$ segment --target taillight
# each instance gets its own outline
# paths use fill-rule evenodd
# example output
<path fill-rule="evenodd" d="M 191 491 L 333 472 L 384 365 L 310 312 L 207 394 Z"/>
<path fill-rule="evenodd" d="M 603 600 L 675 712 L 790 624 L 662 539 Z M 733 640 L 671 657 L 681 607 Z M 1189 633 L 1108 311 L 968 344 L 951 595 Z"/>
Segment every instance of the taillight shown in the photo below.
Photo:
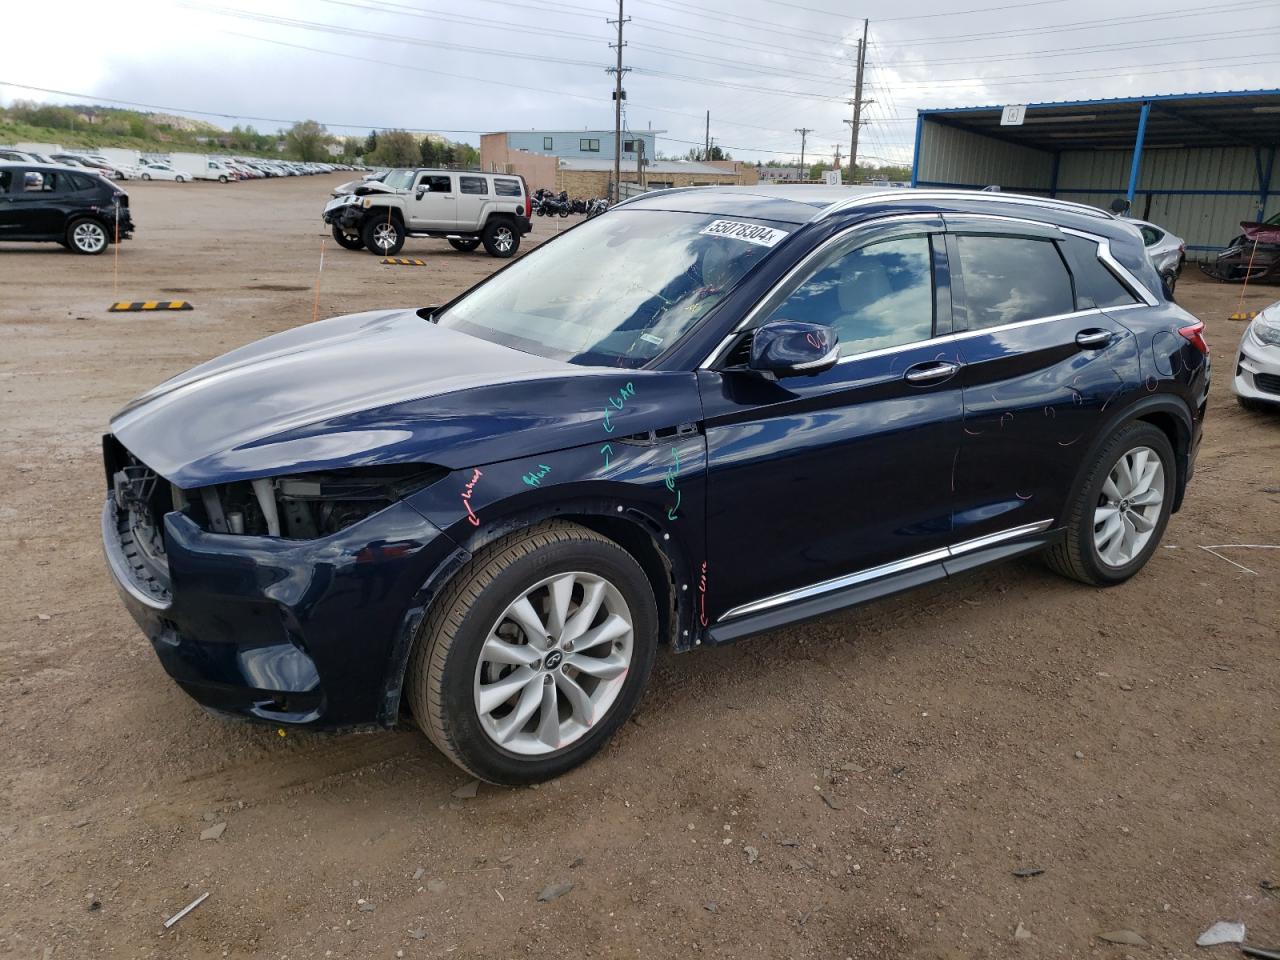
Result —
<path fill-rule="evenodd" d="M 532 206 L 531 197 L 528 192 L 526 186 L 525 193 L 525 217 L 530 220 L 532 216 Z"/>
<path fill-rule="evenodd" d="M 1201 320 L 1195 323 L 1179 329 L 1178 333 L 1192 345 L 1201 353 L 1207 356 L 1209 353 L 1209 349 L 1203 336 L 1204 324 Z"/>

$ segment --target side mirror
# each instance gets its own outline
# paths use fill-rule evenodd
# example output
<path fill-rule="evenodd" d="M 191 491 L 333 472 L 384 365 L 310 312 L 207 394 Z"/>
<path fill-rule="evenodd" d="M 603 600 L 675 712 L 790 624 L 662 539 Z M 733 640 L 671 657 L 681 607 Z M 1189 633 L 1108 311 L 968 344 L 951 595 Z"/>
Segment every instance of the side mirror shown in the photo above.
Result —
<path fill-rule="evenodd" d="M 428 191 L 426 186 L 419 186 L 415 192 L 415 198 L 420 201 Z"/>
<path fill-rule="evenodd" d="M 1131 205 L 1127 198 L 1116 198 L 1111 202 L 1110 207 L 1111 212 L 1118 216 L 1124 216 L 1129 212 Z"/>
<path fill-rule="evenodd" d="M 751 345 L 749 368 L 779 377 L 818 374 L 833 367 L 839 359 L 838 335 L 834 329 L 825 325 L 780 319 L 765 324 L 756 330 Z"/>

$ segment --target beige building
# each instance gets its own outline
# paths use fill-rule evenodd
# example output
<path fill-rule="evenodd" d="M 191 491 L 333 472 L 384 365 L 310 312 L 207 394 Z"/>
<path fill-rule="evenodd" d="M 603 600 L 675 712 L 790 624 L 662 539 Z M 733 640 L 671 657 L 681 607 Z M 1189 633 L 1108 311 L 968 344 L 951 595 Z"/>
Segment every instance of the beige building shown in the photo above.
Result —
<path fill-rule="evenodd" d="M 604 197 L 609 195 L 613 171 L 612 157 L 560 157 L 512 147 L 508 133 L 490 133 L 481 136 L 481 166 L 484 171 L 523 175 L 531 191 L 543 188 L 566 192 L 573 197 Z M 643 184 L 650 189 L 698 185 L 757 183 L 756 166 L 740 161 L 719 161 L 707 162 L 651 160 L 644 163 Z M 642 177 L 633 159 L 621 165 L 621 180 L 625 194 L 628 184 L 639 185 Z"/>

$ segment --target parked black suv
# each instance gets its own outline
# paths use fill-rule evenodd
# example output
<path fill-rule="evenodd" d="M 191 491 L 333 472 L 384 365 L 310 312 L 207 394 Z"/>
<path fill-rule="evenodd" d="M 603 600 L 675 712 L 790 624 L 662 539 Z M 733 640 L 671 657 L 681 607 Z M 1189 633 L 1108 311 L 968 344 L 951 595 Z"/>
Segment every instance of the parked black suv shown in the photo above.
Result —
<path fill-rule="evenodd" d="M 129 238 L 134 228 L 127 194 L 101 176 L 63 166 L 0 161 L 0 241 L 55 241 L 80 254 L 100 254 L 112 242 Z"/>

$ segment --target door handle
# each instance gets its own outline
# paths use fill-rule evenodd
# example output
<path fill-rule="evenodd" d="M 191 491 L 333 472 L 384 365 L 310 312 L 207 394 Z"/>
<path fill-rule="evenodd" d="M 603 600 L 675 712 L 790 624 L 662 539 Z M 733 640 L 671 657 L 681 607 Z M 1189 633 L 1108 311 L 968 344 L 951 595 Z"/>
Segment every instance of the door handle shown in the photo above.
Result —
<path fill-rule="evenodd" d="M 1093 349 L 1104 347 L 1112 341 L 1114 335 L 1109 331 L 1098 329 L 1087 329 L 1076 334 L 1075 341 L 1080 348 Z"/>
<path fill-rule="evenodd" d="M 943 361 L 933 361 L 917 365 L 908 369 L 904 378 L 911 384 L 926 384 L 943 381 L 953 376 L 961 368 L 958 363 Z"/>

